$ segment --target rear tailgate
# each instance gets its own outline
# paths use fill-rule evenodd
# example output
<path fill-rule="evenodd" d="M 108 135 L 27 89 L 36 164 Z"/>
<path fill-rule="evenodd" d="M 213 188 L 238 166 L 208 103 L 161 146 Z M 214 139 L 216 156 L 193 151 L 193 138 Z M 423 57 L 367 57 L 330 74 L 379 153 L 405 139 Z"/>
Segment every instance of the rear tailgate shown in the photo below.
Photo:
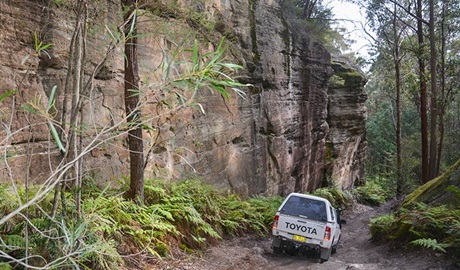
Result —
<path fill-rule="evenodd" d="M 279 217 L 277 229 L 279 234 L 286 236 L 291 235 L 290 239 L 291 238 L 298 241 L 302 242 L 306 241 L 302 237 L 309 239 L 323 240 L 325 233 L 326 223 L 324 222 L 305 219 L 301 217 L 289 216 L 281 214 L 280 213 Z"/>

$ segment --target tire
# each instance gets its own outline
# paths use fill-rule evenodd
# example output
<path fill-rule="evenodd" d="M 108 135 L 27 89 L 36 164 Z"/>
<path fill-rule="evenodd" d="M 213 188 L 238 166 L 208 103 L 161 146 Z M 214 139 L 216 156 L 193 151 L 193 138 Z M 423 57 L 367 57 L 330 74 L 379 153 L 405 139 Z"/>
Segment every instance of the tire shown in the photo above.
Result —
<path fill-rule="evenodd" d="M 273 252 L 276 254 L 281 254 L 283 251 L 284 250 L 280 247 L 274 247 L 273 245 L 272 249 L 273 247 Z"/>
<path fill-rule="evenodd" d="M 288 255 L 293 256 L 297 255 L 297 248 L 296 250 L 295 246 L 287 246 L 286 248 L 285 246 L 284 252 Z"/>
<path fill-rule="evenodd" d="M 332 248 L 320 248 L 320 262 L 322 263 L 326 261 L 328 261 L 332 251 Z"/>

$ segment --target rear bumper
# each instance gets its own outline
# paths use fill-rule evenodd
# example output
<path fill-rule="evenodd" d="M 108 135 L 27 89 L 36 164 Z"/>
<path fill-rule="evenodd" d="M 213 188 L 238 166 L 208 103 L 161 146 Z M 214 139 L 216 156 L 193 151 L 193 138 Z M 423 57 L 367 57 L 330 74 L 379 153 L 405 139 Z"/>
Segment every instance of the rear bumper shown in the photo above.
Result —
<path fill-rule="evenodd" d="M 288 234 L 289 235 L 284 235 L 280 234 L 278 235 L 273 235 L 272 238 L 272 246 L 275 247 L 294 247 L 298 249 L 300 248 L 311 249 L 317 249 L 321 247 L 324 248 L 330 248 L 332 244 L 332 241 L 322 241 L 315 239 L 307 238 L 307 242 L 299 242 L 292 239 L 292 235 Z"/>
<path fill-rule="evenodd" d="M 284 249 L 288 248 L 303 249 L 316 250 L 322 247 L 318 244 L 312 243 L 303 243 L 299 242 L 280 236 L 273 236 L 272 239 L 272 247 L 282 248 Z"/>

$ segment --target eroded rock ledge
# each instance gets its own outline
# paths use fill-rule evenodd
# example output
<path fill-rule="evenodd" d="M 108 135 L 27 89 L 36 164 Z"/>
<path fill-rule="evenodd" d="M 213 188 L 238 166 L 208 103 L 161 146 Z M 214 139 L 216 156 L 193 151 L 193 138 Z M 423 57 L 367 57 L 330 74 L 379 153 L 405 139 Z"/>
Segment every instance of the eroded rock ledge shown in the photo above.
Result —
<path fill-rule="evenodd" d="M 244 195 L 259 194 L 286 194 L 292 191 L 310 191 L 330 183 L 346 189 L 364 181 L 365 137 L 364 77 L 349 65 L 333 59 L 324 47 L 299 29 L 294 29 L 280 7 L 278 1 L 246 0 L 236 1 L 214 0 L 210 1 L 196 1 L 195 6 L 190 6 L 184 1 L 179 1 L 184 9 L 200 9 L 200 14 L 208 14 L 214 23 L 214 33 L 217 37 L 225 34 L 232 43 L 230 51 L 236 62 L 242 64 L 246 71 L 241 77 L 245 82 L 254 84 L 244 99 L 234 95 L 228 100 L 204 91 L 198 98 L 207 114 L 189 108 L 171 118 L 171 126 L 165 125 L 155 146 L 149 146 L 155 136 L 146 131 L 144 135 L 149 160 L 146 173 L 146 178 L 159 177 L 176 179 L 197 173 L 208 182 Z M 15 0 L 0 3 L 0 24 L 11 26 L 0 28 L 0 56 L 1 66 L 0 95 L 17 88 L 16 96 L 1 101 L 1 154 L 8 157 L 0 164 L 0 182 L 25 180 L 26 167 L 33 181 L 38 182 L 46 178 L 59 160 L 59 152 L 50 140 L 48 125 L 38 116 L 25 116 L 18 108 L 38 97 L 42 105 L 46 105 L 52 86 L 57 85 L 56 112 L 62 112 L 63 89 L 68 68 L 68 50 L 75 21 L 75 13 L 67 5 L 56 6 L 49 1 Z M 118 53 L 111 56 L 94 79 L 94 85 L 83 110 L 88 114 L 83 118 L 86 126 L 109 126 L 123 118 L 123 55 Z M 159 66 L 163 49 L 196 29 L 176 14 L 168 13 L 154 14 L 147 10 L 140 26 L 143 31 L 159 31 L 140 39 L 141 78 L 148 78 L 151 71 Z M 106 29 L 121 24 L 121 15 L 118 1 L 102 0 L 90 11 L 92 27 L 88 37 L 86 61 L 87 77 L 101 59 L 111 39 Z M 126 145 L 123 136 L 90 151 L 85 157 L 84 168 L 87 175 L 110 183 L 128 173 Z M 43 41 L 55 45 L 49 49 L 49 57 L 30 57 L 24 62 L 25 57 L 34 53 L 33 37 L 35 31 Z M 27 168 L 26 145 L 33 145 L 31 164 Z M 20 130 L 29 123 L 37 123 L 29 129 Z M 147 108 L 145 113 L 155 114 L 155 109 Z M 8 132 L 15 133 L 6 140 Z"/>

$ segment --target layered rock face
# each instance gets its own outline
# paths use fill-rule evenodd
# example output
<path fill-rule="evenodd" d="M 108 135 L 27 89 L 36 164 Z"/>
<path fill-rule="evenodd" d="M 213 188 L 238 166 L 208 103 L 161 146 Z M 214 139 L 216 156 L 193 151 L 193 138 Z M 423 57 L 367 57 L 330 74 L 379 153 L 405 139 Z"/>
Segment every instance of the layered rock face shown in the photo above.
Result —
<path fill-rule="evenodd" d="M 196 8 L 214 22 L 215 36 L 226 35 L 231 42 L 229 52 L 235 61 L 245 67 L 238 80 L 252 84 L 244 98 L 232 93 L 230 100 L 204 90 L 195 99 L 199 106 L 166 113 L 157 110 L 160 97 L 166 94 L 154 83 L 166 49 L 177 43 L 194 29 L 172 14 L 145 12 L 139 19 L 141 31 L 151 34 L 141 37 L 139 49 L 141 88 L 146 97 L 152 97 L 142 110 L 144 116 L 150 116 L 153 128 L 144 132 L 147 178 L 161 177 L 175 179 L 197 175 L 224 190 L 232 190 L 244 195 L 261 194 L 287 194 L 293 191 L 311 191 L 328 183 L 347 188 L 364 181 L 365 135 L 364 78 L 346 65 L 333 63 L 330 55 L 321 44 L 292 26 L 277 1 L 263 0 L 244 0 L 238 1 L 215 0 L 211 1 L 178 1 L 183 7 Z M 0 5 L 1 35 L 0 52 L 1 67 L 0 95 L 16 90 L 15 95 L 9 95 L 0 102 L 2 128 L 1 143 L 3 159 L 0 169 L 0 181 L 22 181 L 27 178 L 39 182 L 48 177 L 61 159 L 61 155 L 50 135 L 49 124 L 41 115 L 21 112 L 31 102 L 45 109 L 53 86 L 57 86 L 55 110 L 52 115 L 57 120 L 62 115 L 66 77 L 69 73 L 69 48 L 75 25 L 75 14 L 66 6 L 57 6 L 47 1 L 2 1 Z M 121 24 L 120 5 L 114 1 L 99 1 L 98 5 L 89 9 L 89 15 L 92 20 L 86 44 L 85 81 L 91 80 L 92 86 L 84 94 L 82 126 L 86 127 L 82 144 L 87 147 L 91 141 L 102 141 L 97 132 L 104 128 L 115 128 L 103 138 L 116 133 L 115 138 L 89 148 L 84 157 L 83 167 L 86 176 L 92 176 L 103 181 L 112 182 L 128 174 L 128 157 L 123 126 L 115 127 L 124 118 L 123 89 L 123 54 L 118 48 L 109 56 L 92 80 L 92 71 L 100 63 L 112 41 L 107 30 Z M 38 57 L 34 49 L 34 32 L 42 41 L 54 44 Z"/>
<path fill-rule="evenodd" d="M 366 156 L 367 144 L 365 140 L 365 127 L 363 124 L 367 118 L 365 103 L 367 96 L 362 90 L 366 81 L 363 76 L 356 68 L 352 68 L 346 61 L 341 61 L 336 58 L 333 64 L 334 74 L 330 81 L 330 85 L 328 89 L 328 121 L 330 128 L 327 141 L 328 145 L 328 156 L 326 163 L 326 176 L 331 183 L 329 183 L 343 189 L 349 189 L 354 186 L 364 184 L 364 161 Z"/>

